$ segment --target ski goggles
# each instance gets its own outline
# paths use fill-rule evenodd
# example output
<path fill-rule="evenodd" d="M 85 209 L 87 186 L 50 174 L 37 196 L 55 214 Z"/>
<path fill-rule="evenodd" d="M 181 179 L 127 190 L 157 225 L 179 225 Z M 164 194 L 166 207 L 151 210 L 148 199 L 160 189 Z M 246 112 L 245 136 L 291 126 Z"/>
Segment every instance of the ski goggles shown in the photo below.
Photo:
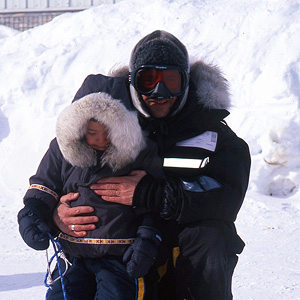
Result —
<path fill-rule="evenodd" d="M 179 96 L 183 94 L 186 88 L 188 79 L 187 73 L 180 68 L 175 66 L 162 66 L 148 65 L 144 65 L 133 71 L 130 75 L 130 81 L 138 93 L 145 95 L 151 95 L 155 88 L 158 83 L 162 82 L 168 90 L 172 96 Z"/>

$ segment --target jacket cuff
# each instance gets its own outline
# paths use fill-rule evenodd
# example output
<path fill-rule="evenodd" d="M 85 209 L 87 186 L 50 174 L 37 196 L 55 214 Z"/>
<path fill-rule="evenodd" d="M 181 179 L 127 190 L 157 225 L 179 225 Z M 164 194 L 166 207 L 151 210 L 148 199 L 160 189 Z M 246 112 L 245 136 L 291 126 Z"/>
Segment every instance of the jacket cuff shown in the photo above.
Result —
<path fill-rule="evenodd" d="M 163 202 L 164 182 L 156 180 L 152 175 L 146 174 L 140 181 L 136 187 L 133 197 L 133 206 L 141 208 L 145 208 L 151 211 L 161 212 L 163 206 Z"/>
<path fill-rule="evenodd" d="M 151 212 L 144 215 L 143 220 L 141 223 L 141 226 L 143 226 L 155 228 L 161 230 L 161 225 L 160 227 L 161 219 L 159 214 L 155 212 Z"/>
<path fill-rule="evenodd" d="M 53 210 L 45 203 L 39 199 L 33 198 L 29 198 L 25 200 L 24 201 L 25 207 L 27 207 L 33 213 L 45 222 L 51 229 L 51 234 L 54 236 L 58 234 L 59 230 L 55 224 L 54 222 L 53 215 Z"/>

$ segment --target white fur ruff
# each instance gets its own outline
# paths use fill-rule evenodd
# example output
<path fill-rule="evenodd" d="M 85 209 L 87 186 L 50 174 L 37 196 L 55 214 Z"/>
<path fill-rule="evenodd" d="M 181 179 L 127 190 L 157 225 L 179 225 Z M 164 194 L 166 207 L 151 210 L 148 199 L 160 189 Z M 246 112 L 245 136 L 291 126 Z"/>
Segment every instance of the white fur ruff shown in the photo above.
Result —
<path fill-rule="evenodd" d="M 94 93 L 84 97 L 73 103 L 62 111 L 59 116 L 57 121 L 56 130 L 57 139 L 59 147 L 65 159 L 74 166 L 83 167 L 89 167 L 97 165 L 96 151 L 89 146 L 84 140 L 84 136 L 86 132 L 88 123 L 90 119 L 94 119 L 107 127 L 109 134 L 110 144 L 102 156 L 102 165 L 107 164 L 115 171 L 134 161 L 141 150 L 145 147 L 145 143 L 142 131 L 138 122 L 136 112 L 127 110 L 120 100 L 113 99 L 111 96 L 105 93 Z"/>
<path fill-rule="evenodd" d="M 197 98 L 199 103 L 208 108 L 217 109 L 228 109 L 230 106 L 230 95 L 228 91 L 228 87 L 227 80 L 223 77 L 221 72 L 217 66 L 210 65 L 205 63 L 201 61 L 197 61 L 191 64 L 190 77 L 196 86 L 197 90 Z"/>

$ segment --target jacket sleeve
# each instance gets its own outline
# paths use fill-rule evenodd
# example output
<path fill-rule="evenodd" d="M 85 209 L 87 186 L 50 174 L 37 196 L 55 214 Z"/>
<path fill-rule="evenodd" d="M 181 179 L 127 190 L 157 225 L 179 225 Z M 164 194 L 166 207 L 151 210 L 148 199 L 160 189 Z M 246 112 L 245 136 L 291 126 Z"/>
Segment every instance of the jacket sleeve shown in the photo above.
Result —
<path fill-rule="evenodd" d="M 132 168 L 136 170 L 142 170 L 146 171 L 149 176 L 156 178 L 157 182 L 160 182 L 164 177 L 161 158 L 158 156 L 156 144 L 152 141 L 148 139 L 145 139 L 146 145 L 144 149 L 140 153 L 133 164 Z M 138 216 L 140 213 L 141 217 L 140 226 L 144 227 L 151 228 L 155 230 L 161 234 L 161 219 L 159 213 L 155 212 L 148 208 L 144 207 L 136 207 L 135 209 Z"/>
<path fill-rule="evenodd" d="M 158 156 L 157 151 L 157 147 L 155 143 L 149 139 L 145 139 L 146 145 L 144 149 L 140 152 L 138 156 L 135 160 L 132 166 L 132 170 L 143 170 L 147 173 L 146 177 L 155 178 L 157 184 L 163 181 L 165 178 L 162 165 L 162 159 Z M 153 212 L 153 207 L 145 206 L 137 205 L 139 206 L 134 206 L 136 214 L 139 215 L 147 213 L 159 215 L 157 211 Z M 144 193 L 140 196 L 144 197 L 146 196 Z M 143 200 L 138 200 L 139 203 L 143 202 Z M 139 198 L 138 193 L 135 198 Z M 158 222 L 154 222 L 154 224 Z"/>
<path fill-rule="evenodd" d="M 227 221 L 231 222 L 235 221 L 238 212 L 242 204 L 247 189 L 250 169 L 250 156 L 248 146 L 232 132 L 218 145 L 218 149 L 209 158 L 209 163 L 195 176 L 186 176 L 179 173 L 175 176 L 166 174 L 167 179 L 162 182 L 149 175 L 145 176 L 138 185 L 134 194 L 133 205 L 141 205 L 159 211 L 163 218 L 175 220 L 180 223 L 187 223 L 210 219 Z"/>
<path fill-rule="evenodd" d="M 133 165 L 132 168 L 136 170 L 143 170 L 147 172 L 150 175 L 157 179 L 158 181 L 164 179 L 165 177 L 163 170 L 162 163 L 162 159 L 158 156 L 158 152 L 156 144 L 152 141 L 148 139 L 145 139 L 146 143 L 146 145 L 144 149 L 140 152 Z"/>
<path fill-rule="evenodd" d="M 53 211 L 56 206 L 61 194 L 63 184 L 61 179 L 62 165 L 62 156 L 55 138 L 50 144 L 50 146 L 48 150 L 42 159 L 35 175 L 31 176 L 29 181 L 30 185 L 24 197 L 24 204 L 34 213 L 51 226 L 55 227 L 53 220 Z"/>
<path fill-rule="evenodd" d="M 94 75 L 88 75 L 77 92 L 74 97 L 73 102 L 89 94 L 101 92 L 107 93 L 111 95 L 115 99 L 122 99 L 124 104 L 127 108 L 131 108 L 131 102 L 129 98 L 126 82 L 126 78 L 120 77 L 107 76 L 100 74 Z"/>

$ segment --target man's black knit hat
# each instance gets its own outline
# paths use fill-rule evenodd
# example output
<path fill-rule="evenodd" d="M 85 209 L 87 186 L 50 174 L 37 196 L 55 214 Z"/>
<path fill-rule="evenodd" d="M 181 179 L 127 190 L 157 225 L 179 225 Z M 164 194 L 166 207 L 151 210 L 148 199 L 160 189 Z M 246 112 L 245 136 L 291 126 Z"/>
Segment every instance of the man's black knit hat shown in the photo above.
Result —
<path fill-rule="evenodd" d="M 184 45 L 174 36 L 167 32 L 157 30 L 140 40 L 133 50 L 130 61 L 130 71 L 133 71 L 142 65 L 150 65 L 167 66 L 165 65 L 177 66 L 188 72 L 189 67 L 189 63 L 188 54 L 186 49 Z"/>

